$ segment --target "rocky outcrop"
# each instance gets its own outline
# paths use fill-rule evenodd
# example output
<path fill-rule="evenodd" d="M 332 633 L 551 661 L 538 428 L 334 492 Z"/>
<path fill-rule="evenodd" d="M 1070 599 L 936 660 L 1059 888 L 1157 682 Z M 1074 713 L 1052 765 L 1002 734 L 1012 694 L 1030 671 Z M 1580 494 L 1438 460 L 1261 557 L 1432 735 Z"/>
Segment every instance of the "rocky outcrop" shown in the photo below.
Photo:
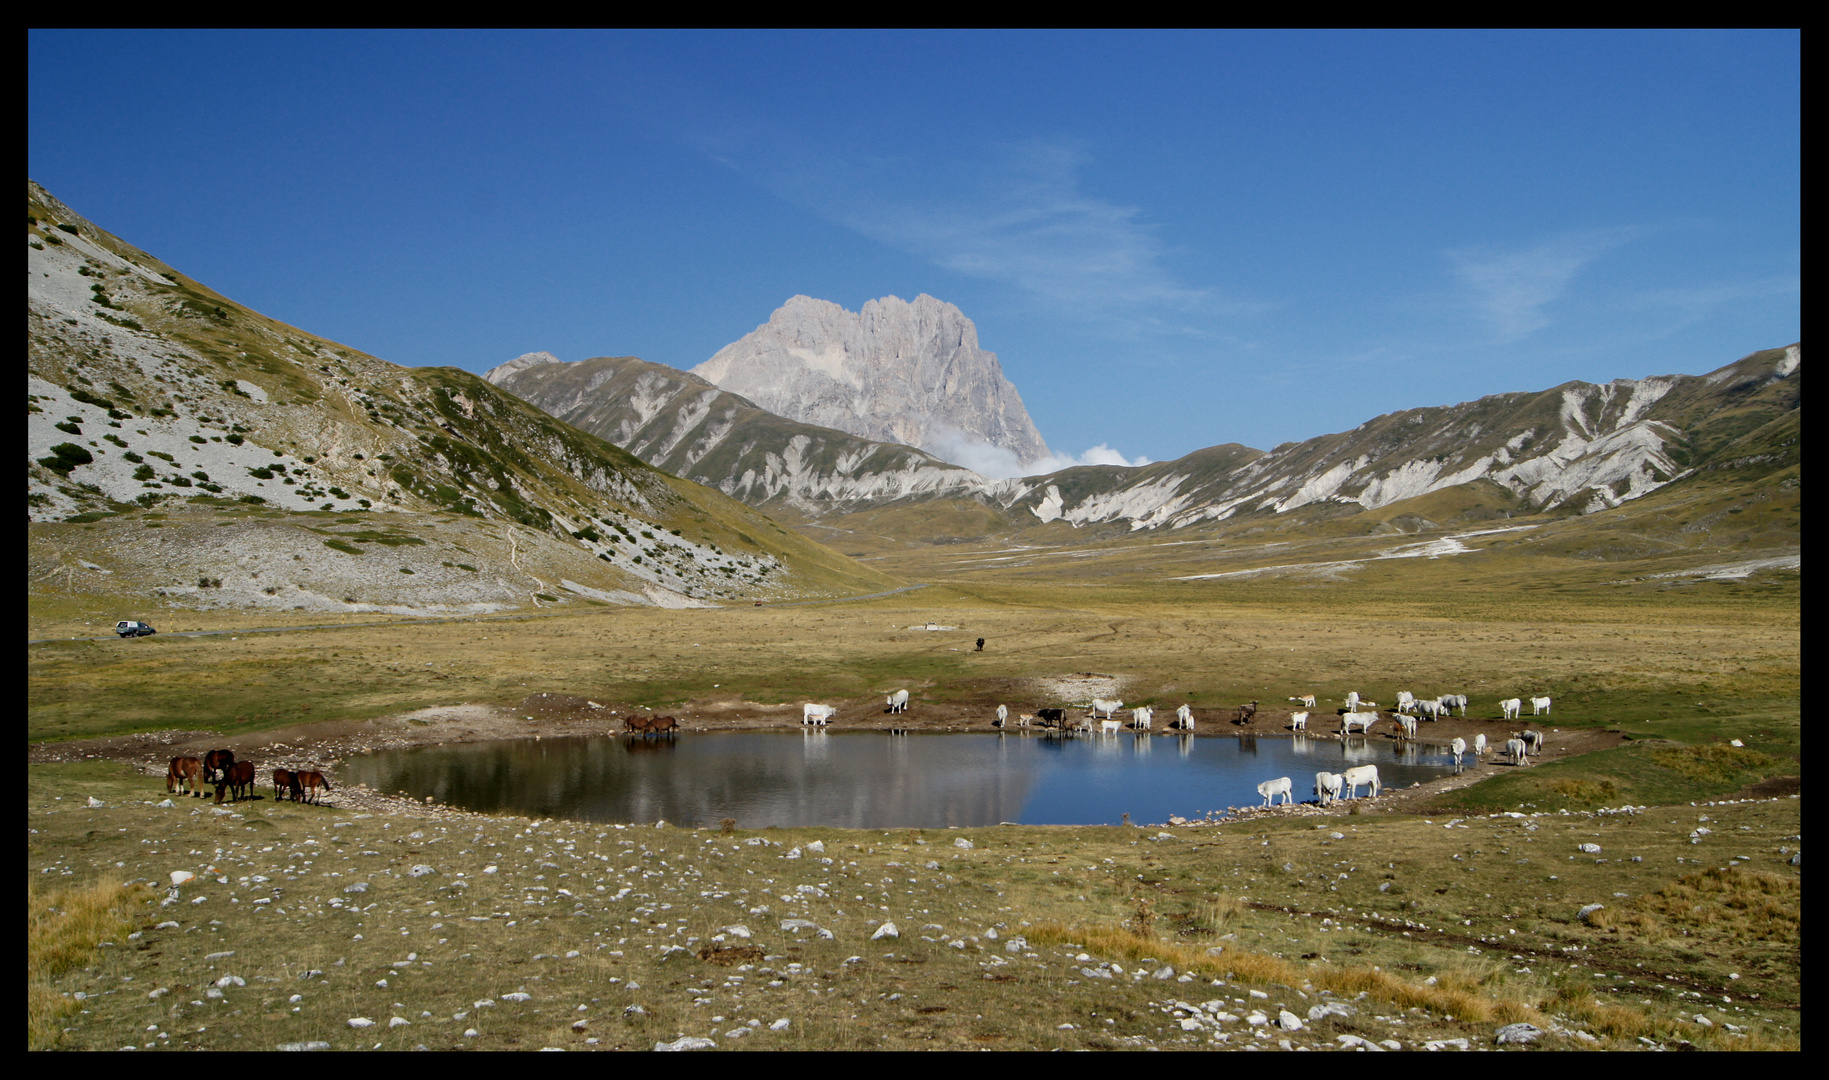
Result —
<path fill-rule="evenodd" d="M 893 296 L 867 302 L 856 314 L 830 302 L 803 296 L 791 297 L 766 323 L 693 369 L 692 373 L 771 412 L 793 420 L 835 429 L 880 442 L 899 443 L 941 453 L 962 443 L 987 444 L 1010 452 L 1024 465 L 1047 457 L 1048 450 L 994 354 L 980 349 L 974 323 L 952 305 L 923 294 L 910 303 Z"/>

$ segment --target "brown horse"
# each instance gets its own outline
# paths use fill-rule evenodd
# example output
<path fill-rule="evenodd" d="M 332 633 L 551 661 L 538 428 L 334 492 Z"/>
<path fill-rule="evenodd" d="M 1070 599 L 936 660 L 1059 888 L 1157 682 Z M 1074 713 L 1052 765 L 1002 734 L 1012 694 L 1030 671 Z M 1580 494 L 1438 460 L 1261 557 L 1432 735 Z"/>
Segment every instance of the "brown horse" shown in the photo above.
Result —
<path fill-rule="evenodd" d="M 203 779 L 206 783 L 216 783 L 222 781 L 225 769 L 235 762 L 234 751 L 226 749 L 219 749 L 208 752 L 204 758 L 202 767 Z"/>
<path fill-rule="evenodd" d="M 320 801 L 319 790 L 328 791 L 332 788 L 320 771 L 302 771 L 295 773 L 295 785 L 305 793 L 306 801 L 316 804 Z"/>
<path fill-rule="evenodd" d="M 255 781 L 255 767 L 251 761 L 239 761 L 229 765 L 223 770 L 222 779 L 216 782 L 215 802 L 219 804 L 223 801 L 223 795 L 226 788 L 231 799 L 238 801 L 245 794 L 252 798 Z"/>
<path fill-rule="evenodd" d="M 625 727 L 629 733 L 646 733 L 653 718 L 648 717 L 627 716 L 625 720 Z"/>
<path fill-rule="evenodd" d="M 272 775 L 274 790 L 274 796 L 277 801 L 280 797 L 283 789 L 295 803 L 300 800 L 300 786 L 296 775 L 293 771 L 284 769 L 275 769 Z"/>
<path fill-rule="evenodd" d="M 182 794 L 187 790 L 192 796 L 201 797 L 201 785 L 202 763 L 198 758 L 181 756 L 172 758 L 168 769 L 167 784 L 168 793 L 175 792 Z"/>
<path fill-rule="evenodd" d="M 669 715 L 650 718 L 647 725 L 647 732 L 657 734 L 677 731 L 678 723 L 675 717 Z"/>

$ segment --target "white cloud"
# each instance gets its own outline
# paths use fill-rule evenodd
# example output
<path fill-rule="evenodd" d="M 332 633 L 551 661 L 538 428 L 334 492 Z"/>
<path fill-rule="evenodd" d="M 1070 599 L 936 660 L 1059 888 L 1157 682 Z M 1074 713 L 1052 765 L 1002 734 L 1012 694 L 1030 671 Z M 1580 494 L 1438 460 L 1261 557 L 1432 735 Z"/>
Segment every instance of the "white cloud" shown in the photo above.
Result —
<path fill-rule="evenodd" d="M 1130 459 L 1102 442 L 1078 456 L 1052 454 L 1024 465 L 1013 451 L 979 440 L 955 429 L 938 429 L 929 433 L 923 449 L 941 459 L 994 479 L 1042 475 L 1081 465 L 1113 465 L 1136 467 L 1152 463 L 1146 456 Z"/>
<path fill-rule="evenodd" d="M 1562 235 L 1526 249 L 1508 251 L 1468 248 L 1445 252 L 1458 278 L 1473 291 L 1475 308 L 1507 339 L 1520 338 L 1548 326 L 1551 320 L 1544 309 L 1565 294 L 1570 283 L 1585 266 L 1636 235 L 1636 230 L 1612 229 Z"/>

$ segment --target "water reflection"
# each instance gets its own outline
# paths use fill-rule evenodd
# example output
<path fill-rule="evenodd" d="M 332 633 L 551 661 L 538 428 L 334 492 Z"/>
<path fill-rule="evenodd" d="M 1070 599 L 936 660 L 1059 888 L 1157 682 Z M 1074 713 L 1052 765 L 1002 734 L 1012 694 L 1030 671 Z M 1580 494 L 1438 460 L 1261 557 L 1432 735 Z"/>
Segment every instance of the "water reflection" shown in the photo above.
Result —
<path fill-rule="evenodd" d="M 882 733 L 807 731 L 796 733 L 709 733 L 663 738 L 563 738 L 386 751 L 347 760 L 340 770 L 343 781 L 478 810 L 601 821 L 709 824 L 731 816 L 744 828 L 812 824 L 855 828 L 968 826 L 1010 821 L 1035 824 L 1116 824 L 1125 812 L 1141 823 L 1258 803 L 1255 784 L 1279 776 L 1338 770 L 1377 757 L 1385 786 L 1402 786 L 1448 773 L 1453 763 L 1440 746 L 1350 740 L 1175 736 L 1176 753 L 1154 756 L 1152 735 L 1065 737 L 1056 732 L 887 736 Z"/>

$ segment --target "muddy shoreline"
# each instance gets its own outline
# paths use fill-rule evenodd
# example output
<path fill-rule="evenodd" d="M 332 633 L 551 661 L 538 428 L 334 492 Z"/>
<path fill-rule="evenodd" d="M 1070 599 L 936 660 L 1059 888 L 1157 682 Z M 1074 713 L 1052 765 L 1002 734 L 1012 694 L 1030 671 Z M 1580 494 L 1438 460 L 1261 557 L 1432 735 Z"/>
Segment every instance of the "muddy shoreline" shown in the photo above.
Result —
<path fill-rule="evenodd" d="M 630 704 L 545 693 L 528 696 L 514 708 L 466 703 L 434 707 L 363 721 L 322 721 L 239 735 L 201 731 L 171 730 L 29 746 L 29 763 L 110 760 L 131 764 L 152 778 L 163 778 L 172 756 L 201 756 L 214 748 L 229 748 L 264 771 L 274 768 L 316 768 L 336 780 L 335 766 L 345 757 L 377 750 L 515 739 L 615 735 L 625 732 L 625 718 L 654 715 Z M 1255 807 L 1211 808 L 1212 817 L 1177 823 L 1192 826 L 1207 824 L 1232 809 L 1231 819 L 1260 816 L 1337 816 L 1355 808 L 1361 813 L 1409 813 L 1440 792 L 1466 787 L 1513 765 L 1498 763 L 1494 747 L 1522 724 L 1497 720 L 1451 718 L 1419 724 L 1421 741 L 1445 743 L 1458 736 L 1471 744 L 1476 733 L 1488 736 L 1488 758 L 1463 772 L 1332 808 L 1302 803 L 1267 811 Z M 839 704 L 827 730 L 947 732 L 992 732 L 995 704 L 917 704 L 906 713 L 889 714 L 880 699 Z M 689 702 L 663 715 L 676 716 L 682 734 L 729 730 L 800 730 L 800 704 L 765 705 L 733 697 Z M 1294 738 L 1287 710 L 1264 710 L 1248 725 L 1235 724 L 1233 710 L 1195 710 L 1195 737 Z M 1618 732 L 1541 726 L 1548 737 L 1542 760 L 1558 760 L 1616 746 L 1626 740 Z M 379 812 L 405 804 L 460 815 L 470 811 L 424 805 L 405 798 L 338 784 L 328 797 L 333 804 Z M 1395 743 L 1396 725 L 1387 722 L 1369 738 Z M 1320 730 L 1303 733 L 1314 739 L 1338 739 L 1335 732 Z M 1158 722 L 1153 736 L 1180 736 Z M 1018 729 L 1013 711 L 1006 732 L 1040 729 Z"/>

